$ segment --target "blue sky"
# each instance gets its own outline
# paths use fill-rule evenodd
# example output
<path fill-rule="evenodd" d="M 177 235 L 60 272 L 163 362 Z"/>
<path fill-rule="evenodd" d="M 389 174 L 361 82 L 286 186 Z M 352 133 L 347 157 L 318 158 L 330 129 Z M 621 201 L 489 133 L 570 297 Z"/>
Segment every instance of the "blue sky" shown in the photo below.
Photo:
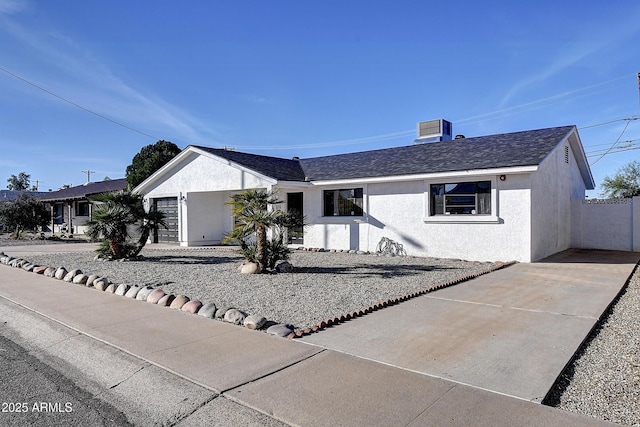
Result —
<path fill-rule="evenodd" d="M 637 74 L 640 70 L 640 2 L 633 0 L 609 2 L 559 1 L 514 2 L 510 1 L 276 1 L 162 1 L 0 0 L 0 187 L 5 188 L 8 176 L 24 171 L 44 190 L 86 182 L 85 170 L 95 171 L 91 180 L 124 177 L 125 169 L 140 148 L 164 138 L 183 148 L 190 144 L 221 147 L 280 157 L 308 157 L 412 144 L 418 121 L 443 118 L 453 122 L 453 133 L 474 136 L 571 124 L 577 125 L 588 155 L 603 153 L 615 142 L 640 148 L 640 120 L 621 120 L 640 116 L 640 98 Z M 597 183 L 640 155 L 640 151 L 629 150 L 590 159 Z"/>

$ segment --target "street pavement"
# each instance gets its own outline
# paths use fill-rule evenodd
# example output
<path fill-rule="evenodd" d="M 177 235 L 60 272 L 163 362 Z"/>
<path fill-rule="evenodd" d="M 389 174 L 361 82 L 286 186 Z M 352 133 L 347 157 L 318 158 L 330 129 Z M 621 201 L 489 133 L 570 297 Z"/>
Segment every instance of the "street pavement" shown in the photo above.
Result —
<path fill-rule="evenodd" d="M 77 425 L 92 426 L 103 425 L 124 426 L 131 425 L 124 414 L 111 405 L 85 391 L 59 372 L 29 353 L 29 351 L 1 335 L 0 336 L 0 394 L 2 398 L 0 410 L 0 422 L 4 427 L 14 426 L 19 427 L 27 425 L 65 426 Z M 2 328 L 0 334 L 6 331 Z"/>
<path fill-rule="evenodd" d="M 55 280 L 0 265 L 0 319 L 10 338 L 33 353 L 59 362 L 56 368 L 85 390 L 123 412 L 134 425 L 202 425 L 283 425 L 319 426 L 458 425 L 605 425 L 609 423 L 533 403 L 545 393 L 630 275 L 640 254 L 593 251 L 567 251 L 541 263 L 517 265 L 446 289 L 393 306 L 298 340 L 287 340 L 221 322 Z M 545 379 L 530 387 L 521 386 L 540 377 Z M 528 353 L 538 353 L 519 362 Z M 0 248 L 11 255 L 11 248 Z M 508 384 L 521 384 L 509 389 Z"/>

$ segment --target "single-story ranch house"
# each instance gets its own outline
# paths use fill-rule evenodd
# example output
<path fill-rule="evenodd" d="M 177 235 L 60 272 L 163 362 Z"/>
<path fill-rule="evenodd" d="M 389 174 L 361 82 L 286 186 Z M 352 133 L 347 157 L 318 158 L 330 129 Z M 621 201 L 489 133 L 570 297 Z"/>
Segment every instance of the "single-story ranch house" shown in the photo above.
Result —
<path fill-rule="evenodd" d="M 50 206 L 52 220 L 51 223 L 51 230 L 55 233 L 61 233 L 63 232 L 76 234 L 85 232 L 86 228 L 85 223 L 90 220 L 93 206 L 92 197 L 101 194 L 123 190 L 128 187 L 125 178 L 93 182 L 88 182 L 82 185 L 65 188 L 59 190 L 41 194 L 38 199 Z"/>
<path fill-rule="evenodd" d="M 232 194 L 251 188 L 277 189 L 283 203 L 280 208 L 302 212 L 308 225 L 302 230 L 292 230 L 288 239 L 292 245 L 317 248 L 374 251 L 381 238 L 386 237 L 402 244 L 409 255 L 455 258 L 470 260 L 512 260 L 530 262 L 571 247 L 571 200 L 585 198 L 585 190 L 594 189 L 595 185 L 576 126 L 550 128 L 468 138 L 461 136 L 452 139 L 446 133 L 434 142 L 423 142 L 420 138 L 408 146 L 304 159 L 299 158 L 287 159 L 191 145 L 133 190 L 144 194 L 146 206 L 154 205 L 174 218 L 175 227 L 158 237 L 158 241 L 172 241 L 184 246 L 219 244 L 235 223 L 227 204 Z"/>

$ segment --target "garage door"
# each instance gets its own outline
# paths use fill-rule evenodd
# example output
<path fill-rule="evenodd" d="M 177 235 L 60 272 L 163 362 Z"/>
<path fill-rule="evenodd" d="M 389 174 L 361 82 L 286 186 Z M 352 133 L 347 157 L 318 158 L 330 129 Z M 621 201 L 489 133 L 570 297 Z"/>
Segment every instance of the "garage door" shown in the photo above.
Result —
<path fill-rule="evenodd" d="M 178 205 L 177 198 L 160 198 L 154 200 L 154 205 L 158 211 L 164 212 L 165 218 L 166 228 L 159 226 L 155 233 L 154 240 L 157 243 L 178 243 Z"/>

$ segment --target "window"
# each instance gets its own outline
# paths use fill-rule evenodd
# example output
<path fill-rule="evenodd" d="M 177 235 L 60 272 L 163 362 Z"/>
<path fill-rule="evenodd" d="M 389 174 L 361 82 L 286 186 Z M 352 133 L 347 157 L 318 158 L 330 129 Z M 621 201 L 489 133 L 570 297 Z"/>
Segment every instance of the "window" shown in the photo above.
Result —
<path fill-rule="evenodd" d="M 442 184 L 432 184 L 430 187 L 430 215 L 448 215 L 452 214 L 469 215 L 491 215 L 491 181 L 481 181 L 479 182 L 466 182 Z"/>
<path fill-rule="evenodd" d="M 325 190 L 324 193 L 324 216 L 363 216 L 363 188 L 355 188 L 353 189 Z"/>
<path fill-rule="evenodd" d="M 78 216 L 89 216 L 89 203 L 87 202 L 78 201 L 77 203 L 76 201 L 75 211 L 75 215 Z"/>

